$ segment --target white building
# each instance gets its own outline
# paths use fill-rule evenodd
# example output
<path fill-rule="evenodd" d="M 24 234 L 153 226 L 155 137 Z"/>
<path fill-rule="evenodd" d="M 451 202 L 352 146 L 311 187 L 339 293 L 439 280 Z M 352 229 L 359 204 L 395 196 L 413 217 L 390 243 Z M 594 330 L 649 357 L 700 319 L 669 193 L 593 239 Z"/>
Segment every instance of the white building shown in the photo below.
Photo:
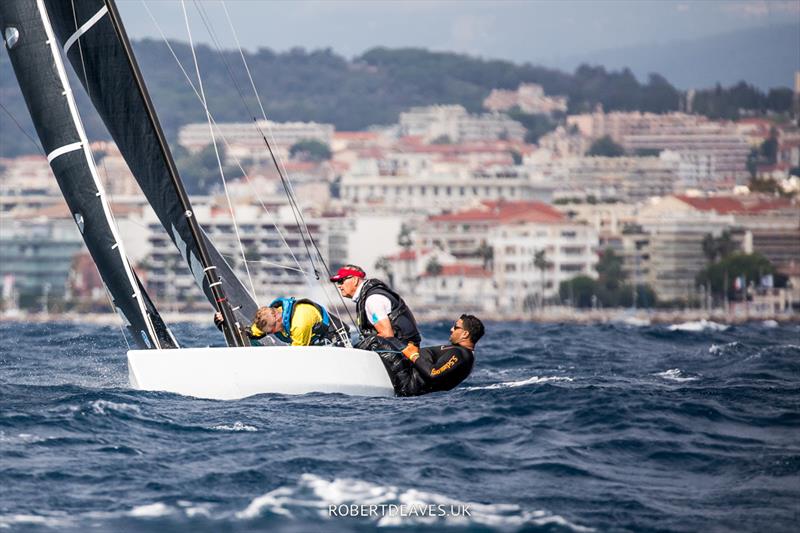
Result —
<path fill-rule="evenodd" d="M 493 89 L 489 96 L 484 100 L 483 107 L 491 111 L 506 111 L 516 108 L 525 113 L 532 114 L 551 114 L 555 112 L 567 112 L 567 98 L 563 96 L 550 97 L 545 95 L 543 88 L 539 84 L 525 83 L 519 85 L 518 89 L 514 91 L 509 90 Z"/>
<path fill-rule="evenodd" d="M 584 199 L 592 196 L 598 199 L 613 199 L 625 201 L 639 201 L 654 196 L 662 196 L 674 193 L 678 181 L 677 162 L 659 157 L 568 157 L 543 161 L 526 158 L 526 164 L 531 170 L 540 172 L 545 179 L 555 184 L 556 189 L 553 195 L 557 198 L 573 198 Z"/>
<path fill-rule="evenodd" d="M 287 122 L 283 123 L 260 120 L 255 123 L 220 123 L 215 126 L 214 134 L 220 146 L 228 144 L 226 158 L 229 163 L 236 161 L 251 161 L 255 163 L 271 163 L 271 157 L 263 139 L 262 134 L 272 143 L 273 148 L 282 159 L 288 159 L 288 149 L 297 142 L 303 140 L 317 140 L 330 146 L 334 133 L 334 126 L 330 124 L 323 124 L 312 122 Z M 195 123 L 184 126 L 179 130 L 178 143 L 191 152 L 198 152 L 212 143 L 208 123 Z"/>
<path fill-rule="evenodd" d="M 598 238 L 594 229 L 588 225 L 564 219 L 560 221 L 540 222 L 511 222 L 494 226 L 489 233 L 489 241 L 494 249 L 494 277 L 503 307 L 507 310 L 519 312 L 532 309 L 536 303 L 557 296 L 560 283 L 579 275 L 596 277 L 597 250 Z M 538 268 L 534 262 L 537 252 L 543 252 L 547 264 L 544 269 Z"/>
<path fill-rule="evenodd" d="M 306 246 L 293 218 L 287 208 L 267 212 L 257 205 L 237 205 L 235 211 L 241 245 L 226 205 L 195 205 L 195 213 L 206 233 L 237 274 L 244 285 L 255 294 L 257 303 L 265 304 L 275 297 L 283 295 L 311 297 L 318 288 L 309 282 L 316 276 L 307 256 Z M 167 302 L 180 308 L 198 306 L 205 308 L 205 300 L 174 244 L 155 218 L 148 221 L 150 253 L 145 260 L 147 290 L 157 302 Z M 328 261 L 327 244 L 327 226 L 316 219 L 306 218 L 306 222 L 323 257 Z M 245 257 L 250 275 L 245 271 Z M 319 273 L 324 278 L 325 271 Z"/>
<path fill-rule="evenodd" d="M 532 200 L 547 201 L 551 199 L 554 186 L 540 179 L 528 170 L 521 167 L 496 167 L 477 170 L 470 170 L 461 166 L 454 166 L 448 171 L 425 171 L 415 174 L 388 175 L 380 171 L 376 162 L 359 166 L 342 176 L 341 185 L 341 197 L 351 204 L 400 206 L 407 211 L 426 212 L 460 208 L 482 200 Z"/>
<path fill-rule="evenodd" d="M 497 140 L 513 140 L 520 141 L 524 140 L 526 130 L 522 125 L 503 114 L 496 113 L 479 115 L 469 115 L 465 108 L 459 105 L 439 105 L 441 106 L 414 107 L 407 111 L 400 114 L 400 135 L 421 137 L 426 142 L 447 138 L 450 143 Z"/>

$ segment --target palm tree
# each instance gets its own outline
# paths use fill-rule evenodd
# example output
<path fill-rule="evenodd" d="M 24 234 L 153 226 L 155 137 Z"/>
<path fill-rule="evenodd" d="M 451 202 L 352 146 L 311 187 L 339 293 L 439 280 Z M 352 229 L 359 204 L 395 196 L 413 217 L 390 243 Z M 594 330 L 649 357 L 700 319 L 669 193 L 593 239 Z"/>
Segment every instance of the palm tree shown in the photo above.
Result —
<path fill-rule="evenodd" d="M 549 269 L 552 265 L 552 262 L 548 261 L 546 257 L 546 251 L 543 249 L 534 252 L 534 256 L 533 263 L 534 267 L 540 271 L 540 305 L 543 306 L 545 289 L 544 284 L 544 277 L 545 271 Z"/>
<path fill-rule="evenodd" d="M 382 256 L 377 259 L 374 265 L 375 270 L 382 271 L 387 280 L 389 285 L 390 286 L 394 287 L 394 276 L 391 264 L 387 257 Z"/>
<path fill-rule="evenodd" d="M 402 249 L 407 252 L 411 250 L 414 243 L 411 235 L 412 231 L 412 227 L 404 223 L 403 223 L 399 232 L 397 242 Z M 414 285 L 410 283 L 411 279 L 411 268 L 412 262 L 409 258 L 406 262 L 404 285 L 411 286 L 413 292 Z"/>
<path fill-rule="evenodd" d="M 483 262 L 483 266 L 484 270 L 493 270 L 494 251 L 492 246 L 488 245 L 486 241 L 482 240 L 477 250 L 477 256 L 481 258 Z"/>
<path fill-rule="evenodd" d="M 426 273 L 431 276 L 435 277 L 441 274 L 443 270 L 443 267 L 435 256 L 430 258 L 426 266 Z"/>

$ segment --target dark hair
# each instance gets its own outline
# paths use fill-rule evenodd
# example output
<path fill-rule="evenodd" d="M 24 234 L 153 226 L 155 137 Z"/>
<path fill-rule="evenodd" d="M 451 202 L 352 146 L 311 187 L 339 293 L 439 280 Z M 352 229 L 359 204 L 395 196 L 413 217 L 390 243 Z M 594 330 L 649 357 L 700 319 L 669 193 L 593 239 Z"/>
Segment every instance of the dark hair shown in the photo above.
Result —
<path fill-rule="evenodd" d="M 463 314 L 459 317 L 462 321 L 463 329 L 468 332 L 473 343 L 477 344 L 477 343 L 484 334 L 485 330 L 483 323 L 478 318 L 473 315 Z"/>

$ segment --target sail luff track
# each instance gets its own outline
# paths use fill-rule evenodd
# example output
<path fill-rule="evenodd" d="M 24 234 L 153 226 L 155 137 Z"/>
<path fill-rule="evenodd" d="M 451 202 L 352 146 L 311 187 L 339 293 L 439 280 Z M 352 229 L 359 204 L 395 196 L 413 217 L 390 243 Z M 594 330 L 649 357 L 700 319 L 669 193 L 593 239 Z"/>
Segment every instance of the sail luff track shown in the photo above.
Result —
<path fill-rule="evenodd" d="M 42 0 L 19 0 L 0 3 L 0 25 L 3 29 L 10 58 L 43 148 L 75 222 L 111 296 L 114 307 L 124 320 L 135 342 L 143 348 L 162 348 L 175 347 L 174 340 L 144 291 L 129 263 L 96 168 L 52 29 L 48 13 Z M 15 35 L 13 42 L 9 37 Z"/>

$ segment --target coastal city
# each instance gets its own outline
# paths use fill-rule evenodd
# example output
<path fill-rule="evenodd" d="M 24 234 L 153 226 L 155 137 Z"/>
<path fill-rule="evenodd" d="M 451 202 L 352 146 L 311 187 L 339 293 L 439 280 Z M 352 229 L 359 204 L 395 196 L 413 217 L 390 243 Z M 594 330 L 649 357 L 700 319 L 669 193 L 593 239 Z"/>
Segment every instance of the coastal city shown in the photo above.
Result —
<path fill-rule="evenodd" d="M 309 281 L 328 277 L 309 257 L 309 247 L 317 250 L 331 270 L 352 262 L 392 285 L 422 317 L 450 316 L 457 309 L 510 320 L 559 317 L 576 309 L 599 312 L 605 309 L 697 310 L 735 317 L 790 318 L 800 307 L 800 129 L 797 125 L 800 75 L 796 73 L 792 119 L 745 115 L 736 120 L 714 120 L 693 112 L 690 90 L 680 112 L 604 111 L 600 105 L 584 114 L 567 114 L 567 97 L 546 94 L 540 85 L 526 83 L 513 90 L 492 90 L 479 114 L 451 104 L 408 108 L 397 123 L 344 132 L 327 123 L 303 122 L 216 123 L 213 138 L 223 159 L 218 167 L 208 123 L 184 124 L 176 139 L 187 165 L 204 165 L 214 180 L 190 190 L 197 219 L 248 288 L 263 302 L 282 295 L 317 297 L 319 287 Z M 0 274 L 3 315 L 17 317 L 24 313 L 109 312 L 107 293 L 43 154 L 0 159 Z M 92 149 L 132 264 L 164 313 L 208 313 L 208 308 L 180 256 L 147 203 L 114 143 L 93 142 Z M 519 116 L 549 116 L 558 125 L 533 140 Z M 269 138 L 281 171 L 277 171 L 264 137 Z M 305 226 L 300 227 L 292 204 L 295 198 Z"/>

